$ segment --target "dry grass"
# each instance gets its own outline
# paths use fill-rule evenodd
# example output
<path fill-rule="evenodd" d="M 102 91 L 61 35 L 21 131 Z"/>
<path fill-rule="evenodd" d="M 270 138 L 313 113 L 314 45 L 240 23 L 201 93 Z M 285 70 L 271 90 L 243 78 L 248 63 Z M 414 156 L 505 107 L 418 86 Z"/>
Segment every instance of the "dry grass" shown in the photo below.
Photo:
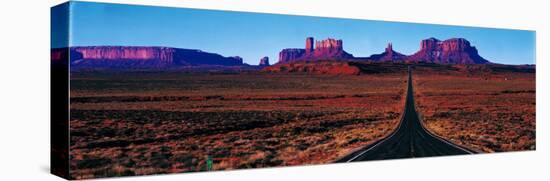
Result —
<path fill-rule="evenodd" d="M 206 171 L 206 160 L 209 155 L 213 160 L 213 170 L 219 170 L 328 163 L 346 154 L 351 150 L 378 140 L 395 128 L 403 106 L 406 74 L 386 74 L 351 76 L 310 75 L 288 74 L 257 74 L 223 75 L 160 73 L 128 74 L 74 74 L 71 81 L 71 176 L 75 178 L 95 178 L 99 177 L 199 171 Z"/>
<path fill-rule="evenodd" d="M 416 71 L 414 76 L 416 103 L 425 123 L 430 130 L 456 143 L 484 152 L 495 152 L 532 150 L 536 149 L 535 140 L 536 123 L 535 118 L 535 73 L 509 72 L 503 73 L 496 72 L 481 74 L 479 72 L 474 74 L 461 71 L 440 74 L 436 74 L 424 71 Z"/>

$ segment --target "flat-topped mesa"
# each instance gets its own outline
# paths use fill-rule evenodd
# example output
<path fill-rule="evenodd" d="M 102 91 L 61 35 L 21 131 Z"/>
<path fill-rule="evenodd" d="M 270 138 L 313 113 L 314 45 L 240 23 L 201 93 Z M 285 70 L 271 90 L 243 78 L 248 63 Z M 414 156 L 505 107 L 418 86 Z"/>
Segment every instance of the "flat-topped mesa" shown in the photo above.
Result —
<path fill-rule="evenodd" d="M 115 68 L 119 69 L 150 68 L 169 68 L 181 66 L 200 66 L 204 65 L 227 66 L 237 66 L 244 65 L 241 57 L 225 57 L 218 54 L 205 52 L 200 50 L 173 48 L 169 47 L 157 47 L 135 46 L 88 46 L 84 47 L 70 47 L 71 57 L 71 66 L 75 68 L 81 67 L 86 68 Z M 74 54 L 80 56 L 71 56 Z"/>
<path fill-rule="evenodd" d="M 316 42 L 315 48 L 313 54 L 308 57 L 309 59 L 318 60 L 322 59 L 337 60 L 342 60 L 355 58 L 350 54 L 348 53 L 343 50 L 343 44 L 342 40 L 337 40 L 329 38 L 325 40 L 317 41 Z"/>
<path fill-rule="evenodd" d="M 407 60 L 413 62 L 428 62 L 432 63 L 453 64 L 485 64 L 490 62 L 479 55 L 477 49 L 473 46 L 471 46 L 470 42 L 463 38 L 454 38 L 443 41 L 441 41 L 435 38 L 430 38 L 421 41 L 420 46 L 420 50 L 414 54 L 407 57 Z"/>
<path fill-rule="evenodd" d="M 159 47 L 143 47 L 109 46 L 92 46 L 88 47 L 76 47 L 71 50 L 73 50 L 81 54 L 82 54 L 82 59 L 89 60 L 98 60 L 121 61 L 126 61 L 130 60 L 139 61 L 157 61 L 157 63 L 170 64 L 173 62 L 175 50 L 173 48 Z"/>
<path fill-rule="evenodd" d="M 388 45 L 383 53 L 371 55 L 371 56 L 366 59 L 368 59 L 374 61 L 401 61 L 406 59 L 406 55 L 404 55 L 400 53 L 393 50 L 393 48 L 392 43 L 388 43 Z"/>
<path fill-rule="evenodd" d="M 305 49 L 294 48 L 288 49 L 283 49 L 279 54 L 279 63 L 286 63 L 295 61 L 306 60 L 314 60 L 312 61 L 321 60 L 341 60 L 354 59 L 353 55 L 348 53 L 343 50 L 343 44 L 342 40 L 338 40 L 330 38 L 325 40 L 317 41 L 316 40 L 314 44 L 314 39 L 311 37 L 307 37 L 306 42 Z"/>
<path fill-rule="evenodd" d="M 298 60 L 298 59 L 302 58 L 305 54 L 305 49 L 293 48 L 286 48 L 288 49 L 283 49 L 279 54 L 279 59 L 278 63 L 287 63 Z"/>
<path fill-rule="evenodd" d="M 467 51 L 471 48 L 475 48 L 470 45 L 470 42 L 465 39 L 461 38 L 452 38 L 454 39 L 449 39 L 444 41 L 441 45 L 442 47 L 442 51 L 446 52 L 455 51 Z"/>

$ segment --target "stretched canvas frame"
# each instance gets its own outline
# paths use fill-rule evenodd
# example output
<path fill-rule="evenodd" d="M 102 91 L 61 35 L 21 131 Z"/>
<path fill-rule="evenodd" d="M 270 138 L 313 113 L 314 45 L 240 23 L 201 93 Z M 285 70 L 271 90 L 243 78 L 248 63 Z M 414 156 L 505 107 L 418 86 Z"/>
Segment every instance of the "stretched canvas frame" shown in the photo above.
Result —
<path fill-rule="evenodd" d="M 76 179 L 288 166 L 391 159 L 536 150 L 535 93 L 535 31 L 377 21 L 161 7 L 71 1 L 51 8 L 51 173 L 67 179 Z"/>

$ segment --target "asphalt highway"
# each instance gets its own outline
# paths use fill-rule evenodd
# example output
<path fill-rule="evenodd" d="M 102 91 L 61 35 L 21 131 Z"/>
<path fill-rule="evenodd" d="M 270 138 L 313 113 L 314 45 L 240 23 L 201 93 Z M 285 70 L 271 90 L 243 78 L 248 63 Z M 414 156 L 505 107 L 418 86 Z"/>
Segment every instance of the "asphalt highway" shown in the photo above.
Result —
<path fill-rule="evenodd" d="M 373 160 L 395 159 L 404 158 L 425 157 L 451 155 L 472 154 L 475 152 L 471 150 L 452 143 L 427 131 L 421 123 L 417 112 L 415 106 L 413 90 L 411 69 L 409 66 L 408 75 L 408 84 L 406 100 L 404 111 L 397 129 L 385 138 L 352 153 L 338 160 L 337 162 L 347 162 Z"/>

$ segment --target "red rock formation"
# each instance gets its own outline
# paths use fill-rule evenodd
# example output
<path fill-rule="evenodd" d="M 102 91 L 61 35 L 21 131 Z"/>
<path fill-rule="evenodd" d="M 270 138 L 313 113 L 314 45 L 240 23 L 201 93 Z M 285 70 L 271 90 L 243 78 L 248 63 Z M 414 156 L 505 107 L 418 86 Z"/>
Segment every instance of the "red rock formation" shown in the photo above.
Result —
<path fill-rule="evenodd" d="M 266 55 L 265 57 L 264 57 L 260 59 L 259 66 L 263 67 L 270 66 L 269 59 Z"/>
<path fill-rule="evenodd" d="M 279 54 L 279 59 L 278 63 L 286 63 L 297 60 L 303 57 L 305 53 L 305 49 L 289 48 L 285 49 L 283 49 Z"/>
<path fill-rule="evenodd" d="M 490 62 L 479 55 L 477 49 L 471 45 L 466 39 L 460 38 L 455 38 L 443 41 L 433 38 L 422 40 L 420 44 L 420 50 L 413 55 L 407 56 L 393 50 L 392 44 L 390 43 L 383 53 L 371 55 L 370 57 L 355 57 L 343 50 L 343 44 L 342 40 L 329 39 L 318 41 L 313 44 L 313 38 L 309 37 L 306 40 L 306 45 L 305 49 L 299 49 L 295 48 L 282 50 L 279 55 L 279 63 L 286 63 L 300 61 L 338 60 L 362 60 L 385 61 L 427 62 L 431 63 L 454 64 L 485 64 Z"/>
<path fill-rule="evenodd" d="M 428 38 L 430 39 L 422 40 L 421 42 L 419 51 L 412 55 L 407 57 L 407 60 L 413 62 L 428 62 L 432 63 L 453 64 L 485 64 L 490 62 L 479 55 L 477 49 L 469 44 L 471 43 L 465 39 L 461 38 L 456 38 L 450 39 L 443 41 L 433 38 Z"/>
<path fill-rule="evenodd" d="M 380 54 L 376 54 L 372 55 L 368 58 L 369 60 L 378 61 L 401 61 L 406 59 L 406 56 L 400 53 L 393 50 L 392 45 L 393 44 L 389 43 L 384 52 Z"/>
<path fill-rule="evenodd" d="M 306 54 L 309 54 L 313 52 L 314 48 L 314 39 L 312 37 L 308 37 L 307 39 L 306 37 L 306 43 L 305 50 Z"/>
<path fill-rule="evenodd" d="M 315 47 L 316 48 L 312 49 L 313 45 L 313 38 L 309 37 L 306 40 L 306 49 L 295 49 L 297 48 L 289 49 L 283 49 L 279 54 L 279 63 L 285 63 L 303 60 L 314 60 L 312 61 L 321 60 L 346 60 L 355 58 L 350 54 L 343 50 L 343 44 L 342 40 L 328 39 L 315 42 Z"/>
<path fill-rule="evenodd" d="M 308 55 L 310 59 L 349 59 L 354 57 L 350 54 L 349 54 L 343 50 L 343 44 L 342 40 L 337 40 L 329 38 L 329 39 L 318 41 L 316 41 L 315 48 L 313 54 L 314 55 Z"/>
<path fill-rule="evenodd" d="M 173 59 L 173 53 L 176 51 L 172 48 L 158 47 L 133 47 L 111 46 L 97 46 L 93 47 L 77 47 L 73 49 L 82 54 L 82 59 L 93 60 L 110 60 L 114 61 L 133 60 L 158 61 L 168 63 L 172 63 Z"/>
<path fill-rule="evenodd" d="M 76 68 L 80 67 L 91 68 L 118 68 L 122 69 L 145 68 L 168 68 L 180 66 L 211 65 L 234 66 L 244 65 L 241 57 L 224 57 L 220 55 L 201 51 L 200 50 L 184 49 L 165 47 L 149 47 L 127 46 L 90 46 L 88 47 L 73 47 L 70 49 L 71 55 L 71 66 Z M 73 54 L 78 55 L 80 56 L 73 56 Z"/>
<path fill-rule="evenodd" d="M 388 45 L 385 49 L 385 52 L 389 54 L 393 54 L 394 52 L 392 45 L 392 43 L 388 43 Z"/>

